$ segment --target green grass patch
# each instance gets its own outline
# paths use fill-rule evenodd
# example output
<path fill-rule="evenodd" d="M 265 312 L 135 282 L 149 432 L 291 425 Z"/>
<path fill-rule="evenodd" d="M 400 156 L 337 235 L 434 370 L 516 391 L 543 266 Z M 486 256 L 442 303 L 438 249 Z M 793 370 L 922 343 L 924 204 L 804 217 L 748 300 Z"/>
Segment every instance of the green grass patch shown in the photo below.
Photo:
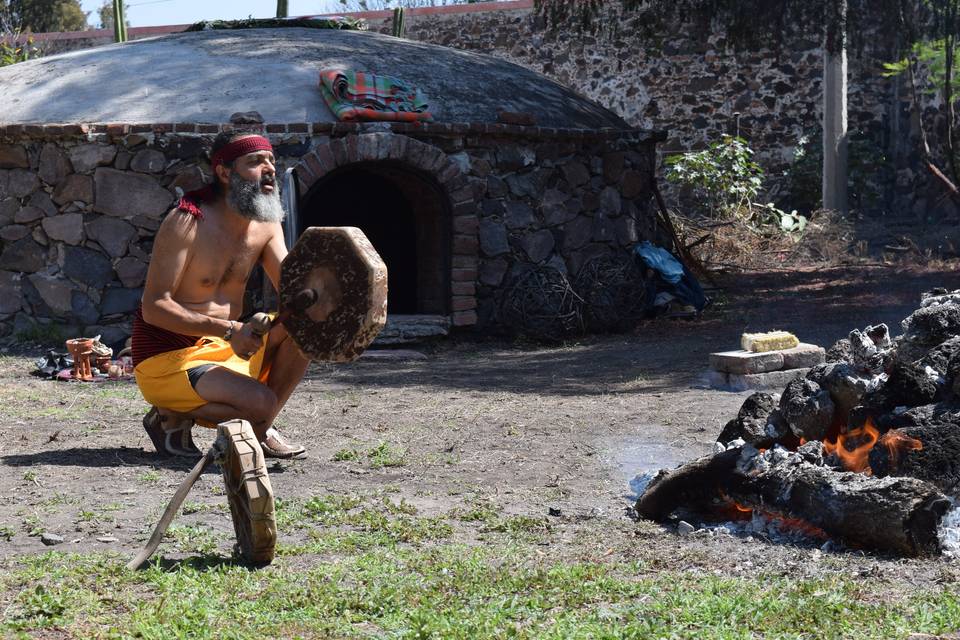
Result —
<path fill-rule="evenodd" d="M 488 638 L 681 638 L 716 639 L 787 638 L 905 638 L 910 632 L 940 634 L 960 628 L 960 600 L 954 585 L 891 601 L 862 580 L 844 579 L 793 580 L 780 577 L 722 578 L 676 571 L 643 578 L 644 566 L 580 563 L 546 564 L 531 560 L 531 549 L 522 546 L 482 549 L 445 545 L 410 548 L 379 549 L 292 565 L 286 557 L 258 572 L 214 556 L 166 565 L 156 562 L 140 573 L 124 570 L 124 558 L 96 555 L 75 556 L 53 553 L 13 561 L 0 576 L 0 591 L 6 606 L 0 626 L 0 635 L 42 635 L 45 630 L 63 631 L 80 638 L 237 638 L 290 637 L 483 639 Z"/>
<path fill-rule="evenodd" d="M 406 450 L 395 446 L 385 442 L 380 442 L 378 445 L 370 449 L 366 455 L 372 468 L 395 467 L 400 467 L 406 465 Z"/>

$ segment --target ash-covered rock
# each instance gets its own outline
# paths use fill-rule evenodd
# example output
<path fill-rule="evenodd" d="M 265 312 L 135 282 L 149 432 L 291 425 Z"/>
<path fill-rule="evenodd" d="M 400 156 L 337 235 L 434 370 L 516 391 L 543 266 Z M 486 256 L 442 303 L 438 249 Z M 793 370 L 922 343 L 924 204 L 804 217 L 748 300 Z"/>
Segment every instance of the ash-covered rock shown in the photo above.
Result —
<path fill-rule="evenodd" d="M 768 447 L 774 443 L 780 441 L 788 432 L 788 426 L 777 408 L 779 396 L 767 393 L 759 392 L 753 394 L 746 399 L 740 409 L 736 418 L 727 422 L 717 439 L 719 443 L 726 445 L 738 439 L 757 447 Z"/>
<path fill-rule="evenodd" d="M 870 376 L 875 376 L 884 371 L 893 358 L 888 327 L 884 324 L 869 326 L 862 331 L 856 329 L 850 332 L 849 336 L 851 363 L 857 370 Z"/>
<path fill-rule="evenodd" d="M 826 436 L 833 421 L 835 410 L 835 405 L 829 392 L 814 381 L 805 379 L 791 381 L 785 389 L 780 400 L 780 411 L 795 436 L 809 440 L 820 440 Z"/>
<path fill-rule="evenodd" d="M 960 358 L 955 358 L 960 354 L 960 336 L 946 340 L 929 351 L 919 360 L 919 364 L 925 367 L 929 366 L 945 378 L 950 378 L 949 373 L 950 368 L 949 365 L 950 361 L 956 359 L 957 369 L 960 369 Z"/>
<path fill-rule="evenodd" d="M 853 364 L 853 354 L 851 342 L 849 338 L 842 338 L 832 345 L 825 353 L 825 359 L 826 363 L 840 363 Z"/>
<path fill-rule="evenodd" d="M 886 382 L 864 395 L 862 404 L 866 409 L 866 414 L 873 417 L 892 411 L 899 407 L 909 408 L 931 404 L 938 394 L 938 377 L 935 371 L 916 364 L 904 363 L 895 363 L 892 368 Z"/>
<path fill-rule="evenodd" d="M 824 465 L 824 449 L 823 442 L 819 440 L 815 440 L 806 442 L 797 449 L 797 452 L 805 462 L 820 466 Z"/>
<path fill-rule="evenodd" d="M 852 365 L 844 363 L 828 363 L 813 368 L 806 376 L 808 380 L 815 382 L 822 388 L 828 391 L 838 413 L 841 418 L 846 418 L 854 407 L 860 404 L 864 395 L 882 382 L 883 374 L 872 377 L 867 377 L 863 375 Z"/>
<path fill-rule="evenodd" d="M 903 335 L 898 338 L 896 358 L 901 362 L 915 362 L 926 356 L 929 351 L 954 337 L 960 336 L 960 305 L 952 302 L 933 304 L 918 309 L 902 322 Z"/>
<path fill-rule="evenodd" d="M 921 294 L 921 307 L 937 306 L 943 304 L 960 304 L 960 290 L 949 291 L 944 288 L 935 288 L 930 291 Z"/>

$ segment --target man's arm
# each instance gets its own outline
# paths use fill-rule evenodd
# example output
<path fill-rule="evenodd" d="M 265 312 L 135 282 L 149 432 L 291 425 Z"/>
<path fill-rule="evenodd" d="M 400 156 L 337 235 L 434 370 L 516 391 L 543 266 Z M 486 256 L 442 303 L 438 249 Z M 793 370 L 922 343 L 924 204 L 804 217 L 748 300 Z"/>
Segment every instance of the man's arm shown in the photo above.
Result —
<path fill-rule="evenodd" d="M 153 249 L 144 287 L 142 313 L 146 322 L 167 330 L 191 336 L 222 336 L 231 325 L 230 321 L 213 318 L 186 308 L 172 298 L 185 273 L 190 256 L 190 248 L 196 236 L 197 218 L 176 209 L 166 216 L 155 237 Z"/>
<path fill-rule="evenodd" d="M 275 290 L 279 291 L 281 264 L 288 253 L 285 242 L 281 223 L 272 225 L 274 231 L 270 240 L 265 246 L 261 255 L 261 263 L 264 270 L 273 285 Z"/>

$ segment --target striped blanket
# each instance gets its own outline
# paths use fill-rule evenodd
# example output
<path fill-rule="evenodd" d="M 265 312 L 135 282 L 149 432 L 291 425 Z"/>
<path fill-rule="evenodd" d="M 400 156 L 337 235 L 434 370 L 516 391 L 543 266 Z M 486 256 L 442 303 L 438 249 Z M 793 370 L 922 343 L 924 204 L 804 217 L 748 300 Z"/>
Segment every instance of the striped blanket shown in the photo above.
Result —
<path fill-rule="evenodd" d="M 342 121 L 365 121 L 376 120 L 411 122 L 420 121 L 429 122 L 434 119 L 428 109 L 427 98 L 421 91 L 398 78 L 355 71 L 325 70 L 320 73 L 319 89 L 326 103 L 337 118 Z"/>

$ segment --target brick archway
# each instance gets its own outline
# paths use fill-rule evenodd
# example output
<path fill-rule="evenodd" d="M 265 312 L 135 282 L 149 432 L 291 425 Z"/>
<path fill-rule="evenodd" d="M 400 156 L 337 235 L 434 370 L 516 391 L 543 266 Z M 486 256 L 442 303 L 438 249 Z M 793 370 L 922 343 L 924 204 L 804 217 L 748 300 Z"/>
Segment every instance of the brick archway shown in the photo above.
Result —
<path fill-rule="evenodd" d="M 406 136 L 389 133 L 370 133 L 344 136 L 314 147 L 295 167 L 301 198 L 305 197 L 318 182 L 335 170 L 366 163 L 394 162 L 433 177 L 447 200 L 451 217 L 450 224 L 450 308 L 452 321 L 455 326 L 475 325 L 477 321 L 476 306 L 476 287 L 479 259 L 478 255 L 479 245 L 478 239 L 479 219 L 471 188 L 457 163 L 451 161 L 443 151 L 436 147 Z"/>

